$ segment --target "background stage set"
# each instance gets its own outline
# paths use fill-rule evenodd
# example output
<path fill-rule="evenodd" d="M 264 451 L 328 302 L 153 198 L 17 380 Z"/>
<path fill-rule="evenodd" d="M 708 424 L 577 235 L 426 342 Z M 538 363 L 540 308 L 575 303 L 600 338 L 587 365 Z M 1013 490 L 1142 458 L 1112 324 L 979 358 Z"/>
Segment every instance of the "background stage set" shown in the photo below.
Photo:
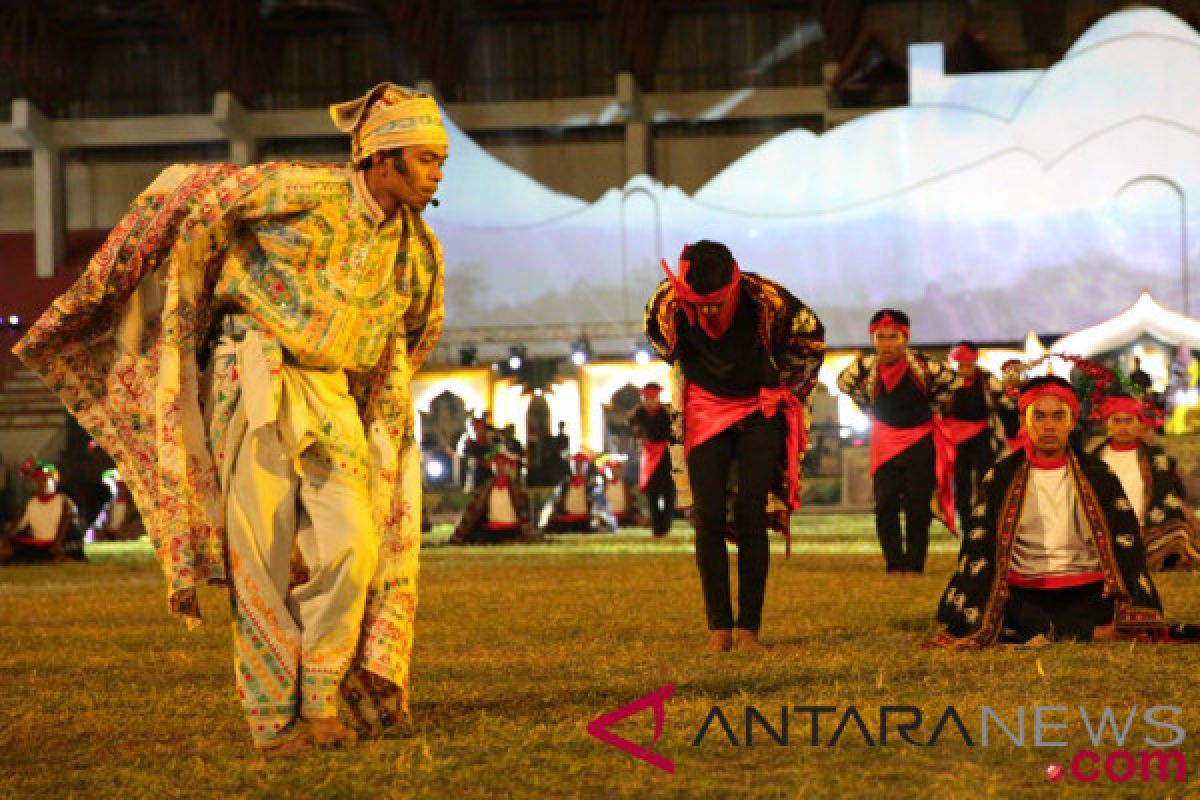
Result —
<path fill-rule="evenodd" d="M 1200 710 L 1192 649 L 1084 644 L 945 655 L 922 650 L 960 543 L 936 527 L 925 575 L 886 581 L 874 529 L 868 455 L 871 420 L 837 387 L 838 374 L 869 346 L 868 317 L 881 306 L 909 312 L 914 346 L 943 359 L 960 338 L 979 344 L 980 364 L 996 374 L 1013 359 L 1071 378 L 1069 354 L 1135 378 L 1164 417 L 1157 441 L 1176 461 L 1190 514 L 1200 490 L 1200 0 L 1141 4 L 1088 0 L 826 0 L 816 1 L 446 0 L 5 0 L 0 22 L 0 533 L 12 532 L 48 463 L 76 508 L 85 561 L 0 568 L 0 796 L 494 797 L 873 797 L 884 784 L 895 797 L 1057 797 L 1067 783 L 1091 783 L 1106 796 L 1195 797 Z M 413 379 L 425 512 L 412 684 L 415 734 L 276 762 L 249 751 L 229 680 L 229 610 L 217 586 L 201 591 L 209 623 L 191 632 L 163 613 L 163 579 L 121 477 L 35 374 L 8 352 L 52 300 L 72 284 L 134 196 L 171 162 L 345 161 L 347 140 L 332 129 L 325 107 L 383 81 L 418 87 L 438 98 L 451 143 L 438 205 L 424 214 L 445 249 L 446 327 L 430 361 Z M 642 336 L 644 303 L 687 242 L 727 242 L 743 269 L 774 277 L 823 320 L 828 349 L 813 402 L 800 512 L 793 516 L 790 558 L 773 536 L 763 659 L 705 660 L 694 634 L 703 616 L 689 521 L 680 512 L 668 536 L 652 537 L 645 514 L 619 514 L 611 490 L 623 477 L 628 504 L 645 511 L 638 484 L 642 448 L 628 421 L 650 381 L 674 404 L 671 373 Z M 487 450 L 513 453 L 531 532 L 502 547 L 451 547 L 472 492 L 493 470 Z M 535 535 L 540 521 L 572 476 L 582 477 L 595 501 L 593 534 Z M 1154 578 L 1172 620 L 1200 618 L 1200 576 L 1182 571 Z M 1185 780 L 1143 767 L 1167 739 L 1188 758 Z M 1121 743 L 1094 727 L 1104 713 L 1131 727 Z M 600 726 L 620 741 L 596 735 L 595 719 L 645 699 Z M 916 718 L 915 746 L 894 726 Z"/>

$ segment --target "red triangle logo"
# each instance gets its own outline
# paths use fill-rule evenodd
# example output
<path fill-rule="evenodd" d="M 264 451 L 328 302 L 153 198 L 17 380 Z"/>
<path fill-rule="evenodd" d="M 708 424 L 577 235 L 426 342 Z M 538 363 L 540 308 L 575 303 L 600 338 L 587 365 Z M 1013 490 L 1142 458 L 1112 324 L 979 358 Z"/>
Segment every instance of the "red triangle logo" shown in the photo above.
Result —
<path fill-rule="evenodd" d="M 674 684 L 669 684 L 632 702 L 590 721 L 587 726 L 588 734 L 609 745 L 670 774 L 674 774 L 674 762 L 662 755 L 639 745 L 609 730 L 611 726 L 648 708 L 653 710 L 655 721 L 655 731 L 651 744 L 656 744 L 661 735 L 665 721 L 665 701 L 673 696 Z"/>

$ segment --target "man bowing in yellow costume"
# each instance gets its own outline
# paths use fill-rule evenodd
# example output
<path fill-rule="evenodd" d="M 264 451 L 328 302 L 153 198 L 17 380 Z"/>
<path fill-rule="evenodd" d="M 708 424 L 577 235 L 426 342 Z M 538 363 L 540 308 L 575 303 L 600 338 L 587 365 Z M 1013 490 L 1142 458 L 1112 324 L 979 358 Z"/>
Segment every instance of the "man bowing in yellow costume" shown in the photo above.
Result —
<path fill-rule="evenodd" d="M 48 383 L 126 475 L 165 573 L 171 609 L 198 622 L 197 584 L 225 580 L 232 589 L 236 684 L 256 747 L 283 752 L 352 741 L 356 732 L 338 721 L 339 696 L 345 699 L 361 733 L 374 736 L 407 721 L 420 528 L 419 457 L 413 439 L 411 377 L 433 348 L 443 320 L 443 271 L 440 245 L 419 214 L 437 191 L 449 141 L 432 97 L 383 83 L 362 98 L 330 108 L 335 126 L 352 137 L 353 164 L 172 165 L 139 196 L 75 285 L 55 302 L 14 351 Z M 289 565 L 295 548 L 309 573 L 306 582 L 289 587 Z"/>

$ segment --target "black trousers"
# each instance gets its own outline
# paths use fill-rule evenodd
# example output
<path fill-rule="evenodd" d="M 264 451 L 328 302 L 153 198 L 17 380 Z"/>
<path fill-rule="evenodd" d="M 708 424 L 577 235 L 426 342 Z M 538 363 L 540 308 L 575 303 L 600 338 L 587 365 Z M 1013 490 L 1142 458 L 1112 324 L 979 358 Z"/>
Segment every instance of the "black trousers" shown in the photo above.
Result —
<path fill-rule="evenodd" d="M 758 412 L 692 449 L 687 460 L 694 501 L 693 520 L 696 531 L 696 557 L 704 598 L 709 630 L 729 629 L 736 626 L 732 612 L 728 558 L 725 537 L 729 529 L 726 492 L 730 470 L 735 470 L 737 489 L 732 526 L 738 547 L 738 613 L 736 627 L 757 632 L 760 628 L 769 558 L 766 505 L 768 491 L 777 478 L 785 453 L 786 428 L 781 412 L 768 419 Z"/>
<path fill-rule="evenodd" d="M 991 430 L 988 428 L 957 446 L 956 455 L 954 483 L 955 489 L 955 505 L 963 527 L 969 518 L 984 476 L 994 462 L 994 454 L 991 444 Z"/>
<path fill-rule="evenodd" d="M 936 483 L 935 470 L 935 454 L 932 436 L 927 436 L 880 466 L 874 476 L 875 514 L 877 533 L 888 572 L 903 571 L 923 572 L 929 542 L 929 530 L 932 519 L 931 503 Z M 903 510 L 906 524 L 902 532 L 900 517 Z"/>
<path fill-rule="evenodd" d="M 662 535 L 669 532 L 674 514 L 675 506 L 675 485 L 671 473 L 670 453 L 664 453 L 643 492 L 648 502 L 652 529 L 655 535 Z"/>
<path fill-rule="evenodd" d="M 1059 589 L 1032 589 L 1012 587 L 1005 608 L 1000 642 L 1023 643 L 1038 634 L 1057 640 L 1073 639 L 1083 641 L 1090 641 L 1097 626 L 1112 624 L 1114 616 L 1114 598 L 1103 596 L 1103 582 L 1097 582 L 1081 586 Z"/>

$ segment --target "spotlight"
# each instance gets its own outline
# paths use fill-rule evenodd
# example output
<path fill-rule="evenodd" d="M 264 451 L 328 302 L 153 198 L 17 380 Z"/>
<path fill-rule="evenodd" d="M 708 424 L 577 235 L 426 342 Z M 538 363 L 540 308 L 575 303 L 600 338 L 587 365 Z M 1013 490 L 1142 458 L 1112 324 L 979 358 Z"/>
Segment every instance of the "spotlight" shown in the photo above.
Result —
<path fill-rule="evenodd" d="M 431 460 L 426 463 L 425 472 L 430 479 L 435 481 L 441 478 L 445 473 L 445 465 L 439 460 Z"/>
<path fill-rule="evenodd" d="M 544 393 L 543 389 L 539 387 L 540 388 L 535 388 L 533 393 L 535 397 L 543 397 Z"/>
<path fill-rule="evenodd" d="M 642 366 L 646 365 L 650 362 L 651 358 L 649 350 L 644 346 L 639 344 L 635 349 L 634 354 L 634 359 L 637 364 Z"/>
<path fill-rule="evenodd" d="M 510 349 L 510 355 L 507 363 L 510 371 L 514 373 L 518 372 L 522 367 L 525 361 L 526 349 L 524 346 L 512 346 Z"/>
<path fill-rule="evenodd" d="M 583 366 L 591 358 L 591 346 L 586 336 L 582 336 L 572 344 L 570 359 L 577 368 Z"/>
<path fill-rule="evenodd" d="M 472 367 L 476 365 L 478 353 L 477 348 L 473 345 L 463 346 L 459 351 L 460 366 L 465 367 Z"/>
<path fill-rule="evenodd" d="M 8 316 L 7 321 L 9 327 L 15 329 L 19 328 L 20 324 L 20 319 L 18 315 L 13 314 Z"/>

